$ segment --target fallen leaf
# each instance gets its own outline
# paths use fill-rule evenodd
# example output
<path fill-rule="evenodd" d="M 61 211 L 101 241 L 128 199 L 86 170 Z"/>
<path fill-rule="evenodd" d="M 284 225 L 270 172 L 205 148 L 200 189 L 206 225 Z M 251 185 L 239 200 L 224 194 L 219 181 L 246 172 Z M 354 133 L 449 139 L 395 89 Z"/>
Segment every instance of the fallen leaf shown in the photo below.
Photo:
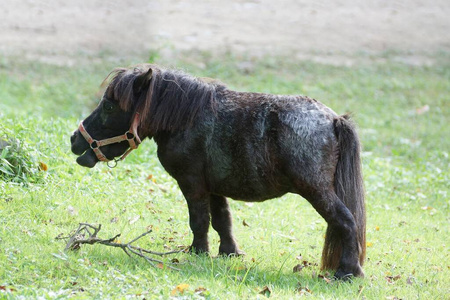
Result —
<path fill-rule="evenodd" d="M 298 283 L 297 292 L 301 295 L 308 295 L 312 294 L 312 291 L 307 287 L 302 287 L 300 283 Z"/>
<path fill-rule="evenodd" d="M 305 267 L 310 266 L 317 266 L 317 263 L 311 263 L 305 260 L 303 260 L 302 263 Z"/>
<path fill-rule="evenodd" d="M 431 210 L 434 208 L 429 206 L 425 206 L 420 208 L 423 210 Z"/>
<path fill-rule="evenodd" d="M 180 284 L 175 287 L 171 292 L 171 296 L 174 296 L 178 294 L 178 293 L 182 294 L 188 289 L 189 285 L 189 284 L 182 283 L 184 284 Z"/>
<path fill-rule="evenodd" d="M 131 225 L 138 221 L 140 219 L 140 215 L 138 215 L 132 218 L 130 216 L 129 220 L 129 224 Z"/>
<path fill-rule="evenodd" d="M 248 223 L 247 223 L 244 219 L 242 223 L 243 225 L 244 226 L 250 227 Z"/>
<path fill-rule="evenodd" d="M 266 286 L 258 293 L 267 297 L 270 297 L 271 294 L 271 290 L 267 287 L 269 286 Z"/>
<path fill-rule="evenodd" d="M 416 109 L 416 114 L 419 115 L 423 114 L 429 111 L 430 109 L 429 105 L 424 105 L 424 106 L 417 108 Z"/>
<path fill-rule="evenodd" d="M 60 259 L 64 261 L 67 261 L 67 255 L 65 253 L 55 254 L 57 253 L 52 253 L 52 257 L 53 256 L 56 258 Z"/>
<path fill-rule="evenodd" d="M 365 288 L 365 286 L 359 285 L 358 294 L 358 298 L 360 298 L 360 296 Z"/>
<path fill-rule="evenodd" d="M 46 225 L 50 224 L 54 224 L 54 223 L 53 219 L 48 219 L 50 220 L 43 220 L 42 222 Z"/>
<path fill-rule="evenodd" d="M 74 216 L 78 214 L 78 211 L 73 207 L 69 205 L 67 208 L 67 213 L 68 211 L 69 215 Z"/>
<path fill-rule="evenodd" d="M 332 280 L 328 278 L 323 275 L 319 274 L 318 277 L 319 278 L 323 279 L 326 283 L 330 284 L 332 281 Z"/>
<path fill-rule="evenodd" d="M 202 287 L 199 287 L 194 291 L 196 295 L 197 294 L 203 297 L 207 297 L 209 294 L 208 290 L 206 288 Z"/>
<path fill-rule="evenodd" d="M 422 250 L 424 250 L 428 252 L 431 252 L 433 250 L 430 248 L 424 247 L 420 247 L 417 249 Z"/>
<path fill-rule="evenodd" d="M 151 173 L 150 175 L 148 175 L 146 179 L 149 180 L 150 180 L 154 177 L 153 176 Z"/>
<path fill-rule="evenodd" d="M 413 284 L 412 279 L 413 277 L 412 276 L 408 276 L 407 280 L 406 278 L 406 282 L 408 285 L 412 285 Z"/>
<path fill-rule="evenodd" d="M 164 269 L 164 264 L 163 263 L 159 263 L 155 266 L 160 269 Z"/>
<path fill-rule="evenodd" d="M 295 241 L 298 239 L 295 237 L 282 234 L 278 234 L 280 237 L 289 239 L 291 241 L 289 242 Z"/>
<path fill-rule="evenodd" d="M 166 193 L 168 191 L 167 188 L 166 188 L 162 185 L 159 184 L 157 185 L 160 190 L 164 193 Z M 153 182 L 156 184 L 156 181 Z"/>
<path fill-rule="evenodd" d="M 394 283 L 392 282 L 396 281 L 401 278 L 401 275 L 398 275 L 394 276 L 386 276 L 385 278 L 388 282 L 389 283 Z"/>
<path fill-rule="evenodd" d="M 33 233 L 30 231 L 26 229 L 22 229 L 21 231 L 29 236 L 33 236 Z"/>
<path fill-rule="evenodd" d="M 439 272 L 442 271 L 442 267 L 438 266 L 432 266 L 432 269 Z"/>
<path fill-rule="evenodd" d="M 294 266 L 293 271 L 294 273 L 299 272 L 304 268 L 304 265 L 300 264 L 296 264 L 298 265 Z"/>
<path fill-rule="evenodd" d="M 13 292 L 17 291 L 16 290 L 16 289 L 9 287 L 4 286 L 0 286 L 0 291 Z"/>
<path fill-rule="evenodd" d="M 229 269 L 235 271 L 239 271 L 246 270 L 246 267 L 242 265 L 237 265 Z"/>
<path fill-rule="evenodd" d="M 39 162 L 39 170 L 42 171 L 46 171 L 48 170 L 48 166 L 44 163 L 43 162 Z"/>
<path fill-rule="evenodd" d="M 118 217 L 114 217 L 109 221 L 112 223 L 117 223 L 118 221 Z"/>

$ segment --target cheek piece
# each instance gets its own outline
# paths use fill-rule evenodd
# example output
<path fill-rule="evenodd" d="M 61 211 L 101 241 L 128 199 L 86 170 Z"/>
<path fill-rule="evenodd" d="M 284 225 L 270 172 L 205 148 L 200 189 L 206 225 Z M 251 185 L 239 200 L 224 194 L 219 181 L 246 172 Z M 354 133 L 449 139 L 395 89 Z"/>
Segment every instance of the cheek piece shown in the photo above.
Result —
<path fill-rule="evenodd" d="M 126 157 L 132 150 L 137 149 L 142 140 L 138 137 L 137 129 L 140 121 L 140 117 L 139 113 L 136 113 L 133 118 L 133 120 L 129 130 L 121 135 L 101 140 L 96 140 L 92 138 L 86 130 L 83 124 L 83 121 L 81 121 L 78 128 L 80 132 L 89 144 L 91 149 L 93 150 L 99 160 L 103 161 L 108 163 L 108 166 L 112 168 L 116 166 L 118 161 L 123 161 Z M 100 149 L 101 146 L 122 142 L 123 141 L 128 141 L 129 147 L 126 151 L 120 158 L 111 160 L 106 157 Z M 114 160 L 115 164 L 111 165 L 110 166 L 109 162 Z"/>

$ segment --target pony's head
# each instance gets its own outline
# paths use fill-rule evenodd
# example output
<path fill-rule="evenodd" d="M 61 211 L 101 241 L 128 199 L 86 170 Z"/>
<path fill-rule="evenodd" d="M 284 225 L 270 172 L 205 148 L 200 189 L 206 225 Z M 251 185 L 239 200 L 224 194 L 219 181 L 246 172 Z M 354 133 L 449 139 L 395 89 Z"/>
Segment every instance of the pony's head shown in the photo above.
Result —
<path fill-rule="evenodd" d="M 102 99 L 97 108 L 82 122 L 71 138 L 72 152 L 80 156 L 76 159 L 80 165 L 93 168 L 98 161 L 114 161 L 120 155 L 122 159 L 129 153 L 128 149 L 135 149 L 140 142 L 140 138 L 151 137 L 158 133 L 165 132 L 174 132 L 190 128 L 198 118 L 206 113 L 215 111 L 215 97 L 217 89 L 225 89 L 223 85 L 190 76 L 180 71 L 163 69 L 155 65 L 142 65 L 131 69 L 119 68 L 113 71 L 105 80 L 111 79 Z"/>
<path fill-rule="evenodd" d="M 79 128 L 75 131 L 71 137 L 71 149 L 74 154 L 78 155 L 77 163 L 83 166 L 91 168 L 95 166 L 98 161 L 112 161 L 121 156 L 121 160 L 133 149 L 137 148 L 142 139 L 149 134 L 139 128 L 144 115 L 139 113 L 146 109 L 146 96 L 150 93 L 153 69 L 149 66 L 144 67 L 131 69 L 117 69 L 110 74 L 105 80 L 111 77 L 110 82 L 97 108 L 84 120 L 80 123 Z"/>

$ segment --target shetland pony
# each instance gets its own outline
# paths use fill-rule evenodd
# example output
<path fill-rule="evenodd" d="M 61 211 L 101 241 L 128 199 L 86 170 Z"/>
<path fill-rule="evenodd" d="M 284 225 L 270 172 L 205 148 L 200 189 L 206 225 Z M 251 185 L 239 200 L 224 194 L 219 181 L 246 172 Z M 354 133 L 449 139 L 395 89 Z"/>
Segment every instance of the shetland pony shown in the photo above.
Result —
<path fill-rule="evenodd" d="M 86 167 L 94 167 L 98 161 L 116 162 L 122 159 L 145 138 L 153 138 L 157 145 L 157 155 L 163 167 L 177 182 L 187 202 L 193 239 L 190 250 L 197 253 L 209 251 L 207 235 L 210 223 L 220 236 L 219 254 L 237 255 L 244 254 L 239 248 L 232 231 L 232 217 L 226 197 L 246 201 L 262 201 L 282 196 L 286 193 L 297 193 L 308 201 L 326 221 L 328 225 L 322 255 L 322 269 L 335 270 L 335 277 L 363 276 L 362 265 L 365 258 L 365 201 L 360 156 L 360 144 L 354 125 L 347 115 L 340 116 L 318 101 L 304 96 L 286 96 L 234 91 L 220 83 L 197 78 L 179 71 L 165 69 L 155 65 L 143 65 L 130 69 L 118 68 L 109 75 L 109 84 L 99 105 L 81 124 L 71 137 L 72 152 L 78 156 L 77 163 Z"/>

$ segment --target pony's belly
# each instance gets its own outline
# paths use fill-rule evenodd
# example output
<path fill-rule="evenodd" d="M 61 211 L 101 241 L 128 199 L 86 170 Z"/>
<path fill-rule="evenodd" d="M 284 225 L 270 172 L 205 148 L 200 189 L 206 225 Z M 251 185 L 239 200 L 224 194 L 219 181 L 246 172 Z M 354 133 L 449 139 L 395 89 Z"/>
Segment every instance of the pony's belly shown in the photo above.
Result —
<path fill-rule="evenodd" d="M 235 200 L 247 201 L 252 202 L 258 202 L 279 197 L 291 191 L 291 189 L 287 186 L 264 181 L 254 181 L 246 179 L 247 180 L 233 180 L 225 181 L 214 184 L 211 193 L 231 198 Z"/>
<path fill-rule="evenodd" d="M 284 192 L 280 192 L 271 194 L 258 195 L 254 194 L 250 195 L 228 195 L 230 196 L 224 195 L 224 196 L 238 201 L 253 202 L 260 202 L 280 197 L 287 193 L 288 191 Z"/>

